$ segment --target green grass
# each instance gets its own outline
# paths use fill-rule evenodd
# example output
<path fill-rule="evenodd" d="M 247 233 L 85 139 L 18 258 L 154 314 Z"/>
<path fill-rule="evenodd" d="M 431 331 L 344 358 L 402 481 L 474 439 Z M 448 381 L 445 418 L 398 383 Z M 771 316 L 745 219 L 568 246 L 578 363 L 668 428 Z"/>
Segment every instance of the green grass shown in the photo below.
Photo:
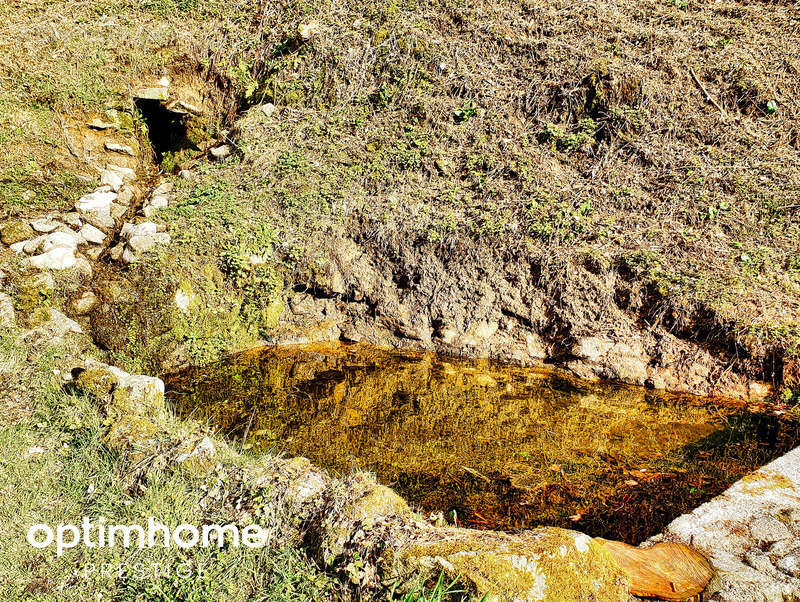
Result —
<path fill-rule="evenodd" d="M 182 552 L 176 548 L 131 549 L 93 549 L 77 546 L 58 558 L 52 546 L 40 552 L 29 546 L 24 537 L 30 524 L 80 524 L 81 517 L 105 517 L 110 524 L 144 524 L 150 515 L 169 525 L 207 521 L 231 522 L 230 516 L 207 516 L 197 503 L 204 493 L 187 477 L 174 473 L 154 473 L 145 492 L 133 496 L 121 485 L 117 460 L 102 443 L 103 419 L 85 396 L 65 393 L 53 370 L 76 350 L 57 345 L 38 352 L 35 365 L 26 359 L 31 350 L 10 335 L 0 335 L 0 387 L 9 392 L 0 427 L 0 490 L 4 502 L 0 508 L 0 592 L 5 600 L 94 600 L 98 599 L 172 601 L 229 600 L 318 600 L 336 597 L 333 582 L 310 563 L 297 549 L 255 550 L 242 547 L 219 550 L 198 548 Z M 187 580 L 174 575 L 178 566 L 182 574 L 201 575 Z M 94 568 L 104 564 L 115 569 L 102 573 Z M 121 577 L 115 572 L 119 566 L 127 567 Z M 20 420 L 9 420 L 17 412 Z"/>
<path fill-rule="evenodd" d="M 457 581 L 446 582 L 443 575 L 440 575 L 435 584 L 431 587 L 425 585 L 421 586 L 402 596 L 391 596 L 396 600 L 403 602 L 447 602 L 462 601 L 470 599 L 468 592 L 460 587 Z M 485 595 L 481 602 L 486 599 Z"/>

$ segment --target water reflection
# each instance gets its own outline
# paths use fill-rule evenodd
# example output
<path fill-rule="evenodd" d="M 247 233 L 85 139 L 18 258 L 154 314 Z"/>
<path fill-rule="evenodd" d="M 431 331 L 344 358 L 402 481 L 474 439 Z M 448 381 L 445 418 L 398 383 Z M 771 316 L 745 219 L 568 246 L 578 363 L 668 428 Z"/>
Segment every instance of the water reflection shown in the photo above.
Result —
<path fill-rule="evenodd" d="M 355 467 L 368 468 L 427 512 L 440 512 L 469 526 L 512 530 L 544 524 L 578 528 L 589 533 L 636 543 L 661 529 L 669 520 L 721 491 L 740 476 L 794 446 L 796 429 L 782 427 L 774 417 L 744 414 L 709 400 L 660 394 L 638 388 L 587 383 L 546 371 L 436 356 L 428 353 L 408 354 L 363 347 L 338 345 L 272 349 L 241 354 L 222 364 L 191 370 L 166 380 L 179 412 L 210 422 L 230 438 L 241 442 L 247 429 L 247 445 L 308 457 L 319 465 L 344 473 Z"/>

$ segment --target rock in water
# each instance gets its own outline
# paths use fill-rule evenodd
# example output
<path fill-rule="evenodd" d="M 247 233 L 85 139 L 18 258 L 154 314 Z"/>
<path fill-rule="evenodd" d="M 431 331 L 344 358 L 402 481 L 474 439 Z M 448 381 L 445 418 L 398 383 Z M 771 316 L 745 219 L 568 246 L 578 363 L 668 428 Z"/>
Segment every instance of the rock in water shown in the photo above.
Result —
<path fill-rule="evenodd" d="M 672 601 L 683 601 L 702 592 L 713 576 L 713 570 L 709 562 L 702 554 L 683 544 L 675 543 L 660 543 L 648 548 L 637 548 L 624 543 L 596 538 L 595 540 L 605 547 L 622 568 L 631 578 L 630 593 L 638 596 L 651 597 Z"/>

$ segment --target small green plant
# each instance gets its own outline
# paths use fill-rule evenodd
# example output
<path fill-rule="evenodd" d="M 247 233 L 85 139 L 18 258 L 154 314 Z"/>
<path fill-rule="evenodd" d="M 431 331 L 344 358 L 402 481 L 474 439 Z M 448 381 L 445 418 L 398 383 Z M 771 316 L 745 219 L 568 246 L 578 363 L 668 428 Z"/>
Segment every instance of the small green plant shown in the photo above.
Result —
<path fill-rule="evenodd" d="M 642 109 L 631 107 L 627 105 L 620 106 L 612 106 L 609 110 L 607 118 L 607 125 L 617 132 L 632 132 L 641 129 L 646 121 Z"/>
<path fill-rule="evenodd" d="M 230 67 L 228 75 L 235 84 L 240 93 L 246 100 L 250 100 L 255 94 L 259 86 L 258 81 L 252 76 L 252 65 L 244 60 L 240 60 L 234 66 Z"/>
<path fill-rule="evenodd" d="M 750 250 L 746 250 L 739 255 L 739 260 L 745 273 L 752 274 L 757 274 L 761 272 L 767 263 L 770 257 L 770 250 L 766 247 L 762 246 L 758 246 Z"/>
<path fill-rule="evenodd" d="M 142 9 L 155 13 L 162 16 L 168 16 L 172 14 L 185 13 L 192 12 L 197 8 L 198 0 L 140 0 L 140 5 Z"/>
<path fill-rule="evenodd" d="M 469 599 L 468 593 L 465 589 L 458 587 L 458 581 L 454 580 L 448 584 L 444 580 L 444 574 L 440 574 L 435 584 L 431 587 L 421 586 L 404 595 L 399 597 L 393 594 L 391 599 L 401 602 L 444 602 L 448 600 L 457 600 L 461 601 Z"/>
<path fill-rule="evenodd" d="M 787 266 L 787 271 L 796 275 L 800 275 L 800 254 L 795 254 L 788 259 Z"/>
<path fill-rule="evenodd" d="M 278 157 L 276 169 L 277 173 L 281 176 L 286 176 L 300 172 L 304 164 L 303 156 L 299 153 L 291 151 L 284 151 Z"/>
<path fill-rule="evenodd" d="M 728 212 L 731 208 L 730 204 L 726 201 L 721 201 L 713 205 L 708 206 L 704 212 L 703 217 L 708 221 L 714 221 L 718 216 L 720 212 Z"/>
<path fill-rule="evenodd" d="M 478 108 L 470 99 L 461 106 L 453 111 L 454 119 L 456 123 L 462 123 L 477 115 Z"/>
<path fill-rule="evenodd" d="M 771 115 L 777 112 L 778 108 L 777 102 L 774 100 L 769 100 L 766 104 L 765 111 L 766 109 L 766 113 Z"/>
<path fill-rule="evenodd" d="M 592 143 L 595 139 L 598 129 L 598 124 L 593 118 L 582 118 L 578 123 L 573 130 L 568 132 L 562 127 L 552 123 L 546 124 L 539 136 L 542 141 L 554 144 L 557 149 L 568 152 L 575 152 Z"/>

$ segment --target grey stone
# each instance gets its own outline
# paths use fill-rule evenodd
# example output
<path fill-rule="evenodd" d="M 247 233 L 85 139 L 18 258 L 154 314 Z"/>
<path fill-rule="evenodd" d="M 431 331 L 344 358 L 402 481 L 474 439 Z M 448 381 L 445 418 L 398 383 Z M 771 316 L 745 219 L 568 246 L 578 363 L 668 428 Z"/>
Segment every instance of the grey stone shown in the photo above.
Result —
<path fill-rule="evenodd" d="M 223 161 L 230 156 L 233 150 L 232 146 L 228 144 L 224 144 L 217 147 L 211 148 L 209 152 L 212 156 L 212 158 L 218 161 Z"/>
<path fill-rule="evenodd" d="M 116 223 L 114 217 L 110 214 L 111 208 L 111 204 L 109 204 L 109 214 L 99 213 L 88 213 L 84 215 L 84 221 L 108 233 L 114 230 Z"/>
<path fill-rule="evenodd" d="M 107 235 L 101 230 L 87 222 L 80 231 L 81 236 L 88 242 L 94 244 L 102 244 L 106 238 Z"/>
<path fill-rule="evenodd" d="M 135 98 L 151 100 L 167 101 L 169 95 L 168 88 L 159 86 L 160 87 L 143 88 L 138 90 L 134 95 Z"/>
<path fill-rule="evenodd" d="M 276 106 L 272 103 L 266 103 L 260 107 L 261 112 L 268 118 L 273 116 L 276 111 Z"/>
<path fill-rule="evenodd" d="M 44 239 L 44 235 L 41 235 L 35 238 L 24 242 L 23 245 L 23 251 L 28 254 L 32 254 L 36 253 Z"/>
<path fill-rule="evenodd" d="M 189 114 L 198 115 L 202 114 L 202 110 L 195 105 L 183 100 L 178 99 L 169 103 L 166 107 L 169 111 L 181 114 Z"/>
<path fill-rule="evenodd" d="M 76 259 L 76 264 L 75 266 L 80 274 L 82 274 L 86 280 L 91 280 L 93 275 L 93 269 L 91 264 L 85 257 L 79 256 Z"/>
<path fill-rule="evenodd" d="M 116 123 L 103 121 L 103 120 L 99 118 L 95 118 L 86 124 L 90 128 L 100 130 L 113 129 L 117 129 L 118 127 Z"/>
<path fill-rule="evenodd" d="M 800 577 L 800 555 L 792 554 L 794 555 L 789 555 L 782 558 L 777 561 L 776 565 L 779 570 L 788 575 L 794 577 Z"/>
<path fill-rule="evenodd" d="M 92 291 L 86 291 L 82 295 L 71 302 L 71 310 L 77 315 L 85 315 L 91 312 L 98 303 L 98 298 Z"/>
<path fill-rule="evenodd" d="M 46 253 L 55 248 L 62 247 L 76 249 L 80 240 L 74 232 L 70 231 L 67 232 L 57 231 L 40 237 L 40 242 L 36 250 L 41 252 Z"/>
<path fill-rule="evenodd" d="M 128 240 L 135 236 L 140 236 L 150 234 L 155 234 L 158 230 L 158 226 L 152 222 L 143 222 L 139 224 L 134 224 L 129 222 L 123 225 L 120 234 L 124 239 Z"/>
<path fill-rule="evenodd" d="M 122 176 L 118 173 L 112 170 L 106 169 L 101 174 L 101 184 L 109 186 L 115 193 L 120 190 L 123 184 L 123 180 Z"/>
<path fill-rule="evenodd" d="M 167 244 L 171 241 L 169 234 L 165 233 L 153 233 L 133 236 L 129 239 L 128 244 L 132 251 L 136 253 L 140 253 L 148 250 L 157 245 Z"/>
<path fill-rule="evenodd" d="M 80 216 L 77 212 L 70 212 L 65 214 L 61 217 L 62 221 L 69 226 L 74 229 L 78 229 L 82 226 L 82 222 Z"/>
<path fill-rule="evenodd" d="M 59 226 L 58 222 L 49 218 L 40 218 L 30 222 L 31 227 L 37 232 L 42 233 L 49 233 L 55 230 Z"/>
<path fill-rule="evenodd" d="M 84 214 L 92 213 L 98 215 L 110 215 L 110 203 L 116 200 L 118 195 L 113 192 L 104 192 L 96 191 L 80 198 L 75 204 L 75 208 L 79 213 Z"/>
<path fill-rule="evenodd" d="M 77 334 L 83 334 L 83 330 L 79 324 L 61 312 L 55 309 L 50 309 L 50 320 L 46 325 L 49 329 L 53 331 L 56 336 L 62 337 L 69 332 Z"/>
<path fill-rule="evenodd" d="M 696 548 L 707 556 L 715 571 L 715 575 L 704 594 L 704 599 L 711 601 L 788 600 L 800 597 L 800 578 L 791 572 L 791 559 L 782 564 L 782 559 L 790 557 L 800 534 L 800 450 L 799 447 L 734 484 L 722 494 L 670 523 L 662 534 L 650 541 L 679 541 Z M 763 551 L 768 542 L 773 542 L 768 554 Z"/>
<path fill-rule="evenodd" d="M 116 173 L 122 178 L 124 182 L 130 182 L 136 179 L 136 173 L 133 169 L 125 167 L 120 166 L 115 164 L 107 164 L 105 169 L 112 171 Z"/>
<path fill-rule="evenodd" d="M 158 185 L 152 192 L 151 196 L 160 195 L 166 194 L 170 192 L 174 189 L 174 185 L 169 181 L 165 181 Z"/>
<path fill-rule="evenodd" d="M 126 185 L 120 191 L 116 200 L 116 202 L 122 205 L 126 206 L 130 205 L 135 195 L 134 189 L 130 186 Z"/>
<path fill-rule="evenodd" d="M 134 252 L 127 246 L 125 246 L 123 251 L 121 254 L 121 258 L 124 263 L 129 264 L 135 262 L 138 258 Z"/>
<path fill-rule="evenodd" d="M 124 244 L 120 243 L 110 249 L 109 254 L 111 258 L 115 261 L 121 260 L 125 248 Z"/>
<path fill-rule="evenodd" d="M 112 202 L 110 206 L 110 211 L 111 217 L 115 220 L 120 219 L 128 212 L 128 207 L 124 205 Z"/>
<path fill-rule="evenodd" d="M 113 142 L 106 142 L 105 145 L 106 150 L 123 154 L 131 156 L 135 156 L 135 153 L 132 147 L 125 145 Z"/>
<path fill-rule="evenodd" d="M 753 539 L 761 543 L 771 543 L 790 538 L 792 535 L 784 523 L 773 517 L 769 516 L 756 518 L 749 526 L 750 534 Z"/>
<path fill-rule="evenodd" d="M 29 258 L 28 260 L 32 266 L 38 269 L 48 269 L 59 270 L 71 268 L 76 265 L 75 249 L 70 247 L 62 247 L 53 248 L 46 252 Z"/>

